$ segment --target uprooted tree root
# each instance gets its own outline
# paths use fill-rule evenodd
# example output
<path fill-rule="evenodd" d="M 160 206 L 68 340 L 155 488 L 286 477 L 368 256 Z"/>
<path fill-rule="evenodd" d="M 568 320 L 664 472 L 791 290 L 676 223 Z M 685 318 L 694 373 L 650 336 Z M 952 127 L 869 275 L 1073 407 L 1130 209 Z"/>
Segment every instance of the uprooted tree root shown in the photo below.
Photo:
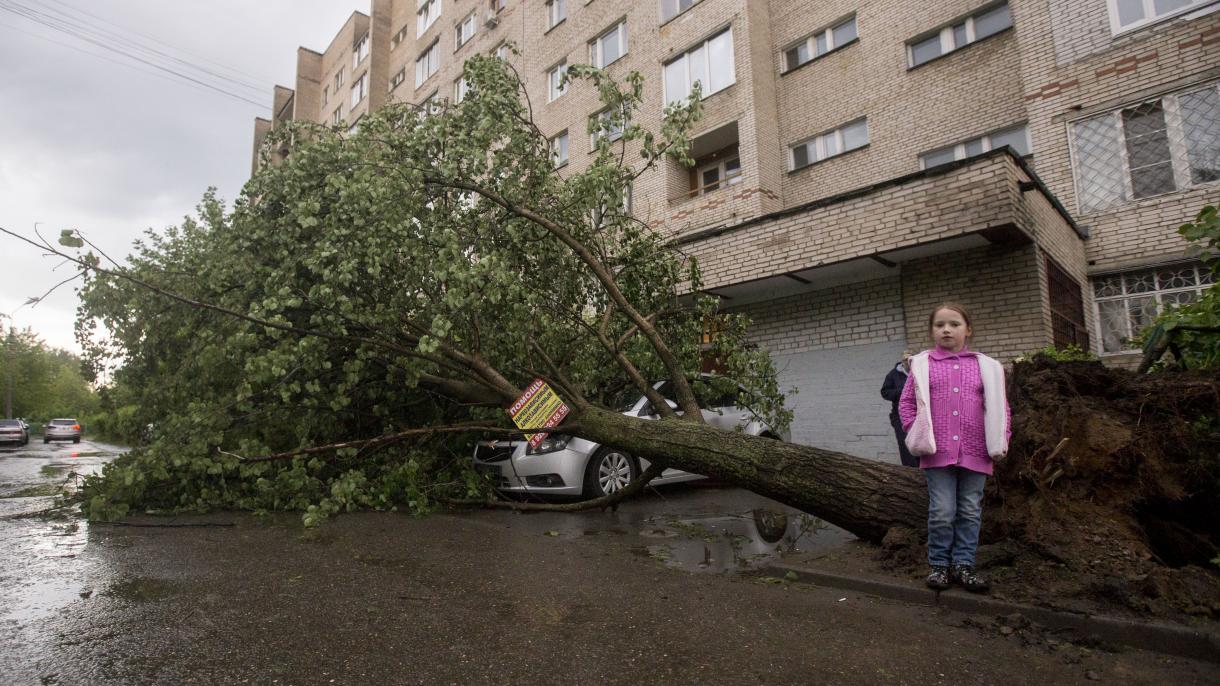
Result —
<path fill-rule="evenodd" d="M 1215 562 L 1220 535 L 1220 402 L 1220 375 L 1197 372 L 1166 372 L 1145 376 L 1091 362 L 1059 362 L 1037 358 L 1015 366 L 1008 390 L 1013 411 L 1013 438 L 1009 458 L 997 466 L 995 478 L 988 481 L 982 542 L 976 564 L 990 573 L 1009 597 L 1085 610 L 1101 608 L 1164 616 L 1193 615 L 1220 618 L 1220 570 Z M 921 536 L 895 530 L 882 546 L 882 557 L 890 566 L 907 567 L 923 563 Z"/>

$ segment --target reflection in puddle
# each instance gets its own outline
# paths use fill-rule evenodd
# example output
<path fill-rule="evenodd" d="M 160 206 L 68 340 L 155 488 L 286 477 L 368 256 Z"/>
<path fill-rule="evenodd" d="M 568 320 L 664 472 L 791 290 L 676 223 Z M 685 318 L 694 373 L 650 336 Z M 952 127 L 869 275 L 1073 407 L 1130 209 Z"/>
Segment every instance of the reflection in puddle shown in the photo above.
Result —
<path fill-rule="evenodd" d="M 653 518 L 645 521 L 639 533 L 644 539 L 660 539 L 664 541 L 632 548 L 633 553 L 651 558 L 668 566 L 701 572 L 730 573 L 746 571 L 760 567 L 784 553 L 833 546 L 852 537 L 848 534 L 804 513 L 786 514 L 764 509 L 756 509 L 748 512 L 677 518 Z"/>
<path fill-rule="evenodd" d="M 69 453 L 59 450 L 57 446 L 37 446 L 32 444 L 15 451 L 0 454 L 0 561 L 0 626 L 6 627 L 7 651 L 13 653 L 34 649 L 37 644 L 36 622 L 61 611 L 73 602 L 89 596 L 87 566 L 83 560 L 88 538 L 88 526 L 74 508 L 59 507 L 59 496 L 66 490 L 72 490 L 81 477 L 98 472 L 122 450 L 95 443 L 93 451 Z"/>

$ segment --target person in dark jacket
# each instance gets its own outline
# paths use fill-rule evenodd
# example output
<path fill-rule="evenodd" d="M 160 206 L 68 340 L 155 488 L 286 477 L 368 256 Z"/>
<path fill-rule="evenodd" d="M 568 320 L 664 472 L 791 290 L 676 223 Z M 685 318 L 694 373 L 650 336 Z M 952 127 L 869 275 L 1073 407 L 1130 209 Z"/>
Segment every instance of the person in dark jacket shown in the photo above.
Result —
<path fill-rule="evenodd" d="M 903 430 L 898 410 L 899 400 L 907 380 L 910 353 L 904 353 L 901 361 L 896 364 L 894 368 L 889 371 L 884 380 L 880 393 L 883 398 L 890 401 L 892 405 L 890 416 L 890 421 L 896 436 L 901 462 L 905 466 L 918 468 L 919 464 L 919 458 L 912 455 L 905 444 L 906 435 Z"/>

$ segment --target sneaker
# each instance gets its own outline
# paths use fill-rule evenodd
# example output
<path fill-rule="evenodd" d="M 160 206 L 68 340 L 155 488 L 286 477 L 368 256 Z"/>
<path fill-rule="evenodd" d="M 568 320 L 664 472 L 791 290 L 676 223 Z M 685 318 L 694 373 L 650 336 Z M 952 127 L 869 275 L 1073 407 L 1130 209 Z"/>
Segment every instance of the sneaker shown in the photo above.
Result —
<path fill-rule="evenodd" d="M 932 566 L 932 572 L 926 577 L 926 585 L 930 588 L 938 591 L 948 589 L 951 584 L 947 567 L 943 566 Z"/>
<path fill-rule="evenodd" d="M 960 585 L 968 591 L 976 593 L 986 593 L 989 589 L 989 584 L 984 578 L 975 573 L 972 566 L 966 565 L 954 565 L 951 570 L 951 581 Z"/>

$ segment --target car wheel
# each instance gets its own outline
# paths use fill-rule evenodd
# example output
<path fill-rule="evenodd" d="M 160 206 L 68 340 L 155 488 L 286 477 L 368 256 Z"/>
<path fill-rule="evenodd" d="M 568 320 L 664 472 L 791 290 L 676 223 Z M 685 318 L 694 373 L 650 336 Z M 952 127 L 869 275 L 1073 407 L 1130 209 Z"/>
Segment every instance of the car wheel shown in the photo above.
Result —
<path fill-rule="evenodd" d="M 595 498 L 610 494 L 622 489 L 639 475 L 639 469 L 636 460 L 625 451 L 611 448 L 602 448 L 587 462 L 583 495 L 588 498 Z"/>

